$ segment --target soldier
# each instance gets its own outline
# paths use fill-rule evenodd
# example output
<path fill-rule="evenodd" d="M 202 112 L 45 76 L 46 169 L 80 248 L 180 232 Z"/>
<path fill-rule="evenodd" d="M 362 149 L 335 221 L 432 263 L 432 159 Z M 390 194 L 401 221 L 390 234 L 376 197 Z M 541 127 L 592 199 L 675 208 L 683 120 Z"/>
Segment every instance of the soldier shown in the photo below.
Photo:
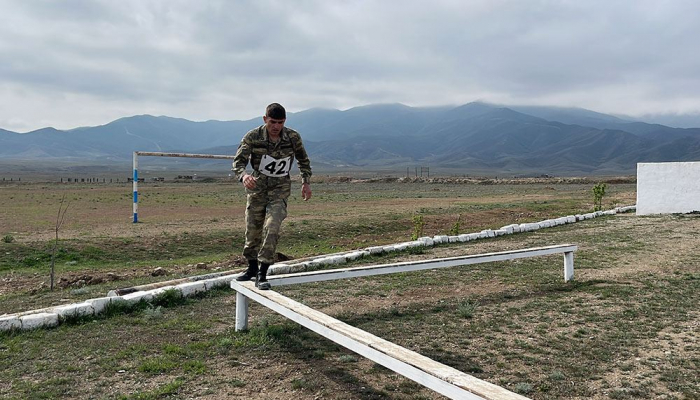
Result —
<path fill-rule="evenodd" d="M 269 266 L 274 262 L 281 224 L 287 215 L 287 201 L 291 191 L 291 180 L 289 174 L 293 161 L 296 157 L 302 180 L 301 196 L 305 201 L 310 199 L 312 194 L 310 187 L 311 165 L 300 136 L 297 132 L 284 126 L 286 119 L 285 109 L 278 102 L 267 106 L 263 125 L 248 132 L 241 141 L 233 162 L 233 172 L 245 188 L 247 196 L 245 244 L 243 254 L 248 261 L 248 269 L 235 280 L 246 281 L 256 278 L 256 287 L 264 290 L 271 289 L 266 277 Z M 253 169 L 252 175 L 245 171 L 249 161 Z"/>

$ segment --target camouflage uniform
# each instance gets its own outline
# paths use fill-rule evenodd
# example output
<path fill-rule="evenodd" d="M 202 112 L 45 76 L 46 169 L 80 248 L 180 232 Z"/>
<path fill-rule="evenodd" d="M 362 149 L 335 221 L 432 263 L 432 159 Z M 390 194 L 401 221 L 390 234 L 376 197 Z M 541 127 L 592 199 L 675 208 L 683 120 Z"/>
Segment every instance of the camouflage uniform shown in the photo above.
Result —
<path fill-rule="evenodd" d="M 302 143 L 300 135 L 295 131 L 286 127 L 280 132 L 280 140 L 275 143 L 269 141 L 266 127 L 263 125 L 248 132 L 241 141 L 233 162 L 233 170 L 237 179 L 241 182 L 249 161 L 254 170 L 252 174 L 256 179 L 256 187 L 252 189 L 246 189 L 247 196 L 246 217 L 246 236 L 243 254 L 248 260 L 258 260 L 263 263 L 273 264 L 281 224 L 287 215 L 287 201 L 291 191 L 291 180 L 288 172 L 292 162 L 296 158 L 301 175 L 303 183 L 308 183 L 311 176 L 310 161 Z M 258 170 L 265 155 L 274 159 L 272 164 L 266 164 L 268 172 L 279 172 L 286 168 L 287 173 L 280 176 L 268 176 Z M 283 161 L 290 163 L 282 168 Z"/>

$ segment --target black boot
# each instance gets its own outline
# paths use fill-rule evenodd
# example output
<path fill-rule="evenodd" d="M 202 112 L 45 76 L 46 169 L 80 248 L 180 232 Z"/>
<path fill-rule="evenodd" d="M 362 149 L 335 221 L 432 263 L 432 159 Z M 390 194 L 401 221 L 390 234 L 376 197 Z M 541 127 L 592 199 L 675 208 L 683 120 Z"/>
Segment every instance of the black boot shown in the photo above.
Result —
<path fill-rule="evenodd" d="M 269 290 L 271 287 L 270 283 L 267 280 L 266 275 L 270 264 L 265 263 L 261 263 L 259 272 L 258 273 L 256 279 L 256 287 L 257 287 L 261 290 Z"/>
<path fill-rule="evenodd" d="M 259 270 L 258 267 L 258 263 L 257 259 L 253 259 L 255 260 L 248 260 L 248 267 L 246 271 L 242 274 L 237 277 L 236 276 L 236 281 L 249 281 L 253 279 L 257 276 Z"/>

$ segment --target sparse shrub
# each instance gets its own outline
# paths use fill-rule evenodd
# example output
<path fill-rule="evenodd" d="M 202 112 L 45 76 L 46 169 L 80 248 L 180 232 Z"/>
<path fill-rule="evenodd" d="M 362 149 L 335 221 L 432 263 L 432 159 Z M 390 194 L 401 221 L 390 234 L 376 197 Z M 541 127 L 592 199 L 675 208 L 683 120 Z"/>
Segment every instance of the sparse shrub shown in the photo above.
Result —
<path fill-rule="evenodd" d="M 549 376 L 550 379 L 556 381 L 560 381 L 565 379 L 565 374 L 564 376 L 563 372 L 556 370 L 557 371 L 553 371 Z"/>
<path fill-rule="evenodd" d="M 187 302 L 187 298 L 183 297 L 180 291 L 176 289 L 168 289 L 157 295 L 153 297 L 152 303 L 157 306 L 170 307 L 181 305 Z"/>
<path fill-rule="evenodd" d="M 533 387 L 531 384 L 523 382 L 519 382 L 521 383 L 517 383 L 514 387 L 514 391 L 517 393 L 524 394 L 532 393 Z"/>
<path fill-rule="evenodd" d="M 449 232 L 450 235 L 455 236 L 459 235 L 460 233 L 460 227 L 461 213 L 458 217 L 457 221 L 453 224 Z"/>
<path fill-rule="evenodd" d="M 7 234 L 2 238 L 2 242 L 6 243 L 10 243 L 14 242 L 15 239 L 11 234 Z"/>
<path fill-rule="evenodd" d="M 358 360 L 358 358 L 356 356 L 352 355 L 342 355 L 339 357 L 339 361 L 345 363 L 357 362 Z"/>
<path fill-rule="evenodd" d="M 234 378 L 229 382 L 231 386 L 236 387 L 242 387 L 246 385 L 246 383 L 240 379 Z"/>
<path fill-rule="evenodd" d="M 413 230 L 412 237 L 411 235 L 412 240 L 416 240 L 421 237 L 423 236 L 423 231 L 425 224 L 423 216 L 419 214 L 415 215 L 414 215 L 412 220 L 413 222 Z"/>
<path fill-rule="evenodd" d="M 458 315 L 462 318 L 469 319 L 473 318 L 477 305 L 475 302 L 468 301 L 464 301 L 459 304 L 457 311 Z"/>
<path fill-rule="evenodd" d="M 231 338 L 227 337 L 220 339 L 218 344 L 220 348 L 225 349 L 230 349 L 232 346 L 233 348 L 233 341 Z"/>
<path fill-rule="evenodd" d="M 594 211 L 598 211 L 602 210 L 602 200 L 605 194 L 606 187 L 606 183 L 599 183 L 594 186 L 592 190 L 594 199 Z"/>
<path fill-rule="evenodd" d="M 162 317 L 162 308 L 163 307 L 159 306 L 154 308 L 150 307 L 146 308 L 143 312 L 143 316 L 146 321 L 154 319 L 158 319 Z"/>
<path fill-rule="evenodd" d="M 73 295 L 82 295 L 87 294 L 91 291 L 90 288 L 86 287 L 79 287 L 81 288 L 72 289 L 70 290 L 70 294 Z"/>
<path fill-rule="evenodd" d="M 65 197 L 65 193 L 60 201 L 55 227 L 55 241 L 53 242 L 53 246 L 51 255 L 50 278 L 50 288 L 52 292 L 54 290 L 55 272 L 56 252 L 58 247 L 59 239 L 59 231 L 65 220 L 66 213 L 68 209 L 69 203 L 65 203 L 65 209 L 64 207 Z"/>
<path fill-rule="evenodd" d="M 307 380 L 303 379 L 293 379 L 291 382 L 292 389 L 297 390 L 304 389 L 309 390 L 313 390 L 315 386 L 315 385 Z"/>
<path fill-rule="evenodd" d="M 311 358 L 316 359 L 324 359 L 326 356 L 326 352 L 320 349 L 317 349 L 313 351 L 311 355 Z"/>

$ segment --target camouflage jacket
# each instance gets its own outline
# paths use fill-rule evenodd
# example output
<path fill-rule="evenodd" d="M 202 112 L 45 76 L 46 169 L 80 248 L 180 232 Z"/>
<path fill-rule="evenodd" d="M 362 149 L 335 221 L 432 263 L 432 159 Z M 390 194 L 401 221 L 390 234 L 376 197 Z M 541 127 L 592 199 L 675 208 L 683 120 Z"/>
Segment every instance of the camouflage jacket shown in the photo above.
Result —
<path fill-rule="evenodd" d="M 287 157 L 291 157 L 291 163 L 296 158 L 302 179 L 302 182 L 308 183 L 312 174 L 311 170 L 310 161 L 304 147 L 299 133 L 292 129 L 284 127 L 280 135 L 280 140 L 276 143 L 269 142 L 267 131 L 265 125 L 263 125 L 248 132 L 242 139 L 235 156 L 232 169 L 235 174 L 236 179 L 240 181 L 245 173 L 246 167 L 249 161 L 254 171 L 254 175 L 258 176 L 261 160 L 265 154 L 276 159 L 283 159 Z"/>

